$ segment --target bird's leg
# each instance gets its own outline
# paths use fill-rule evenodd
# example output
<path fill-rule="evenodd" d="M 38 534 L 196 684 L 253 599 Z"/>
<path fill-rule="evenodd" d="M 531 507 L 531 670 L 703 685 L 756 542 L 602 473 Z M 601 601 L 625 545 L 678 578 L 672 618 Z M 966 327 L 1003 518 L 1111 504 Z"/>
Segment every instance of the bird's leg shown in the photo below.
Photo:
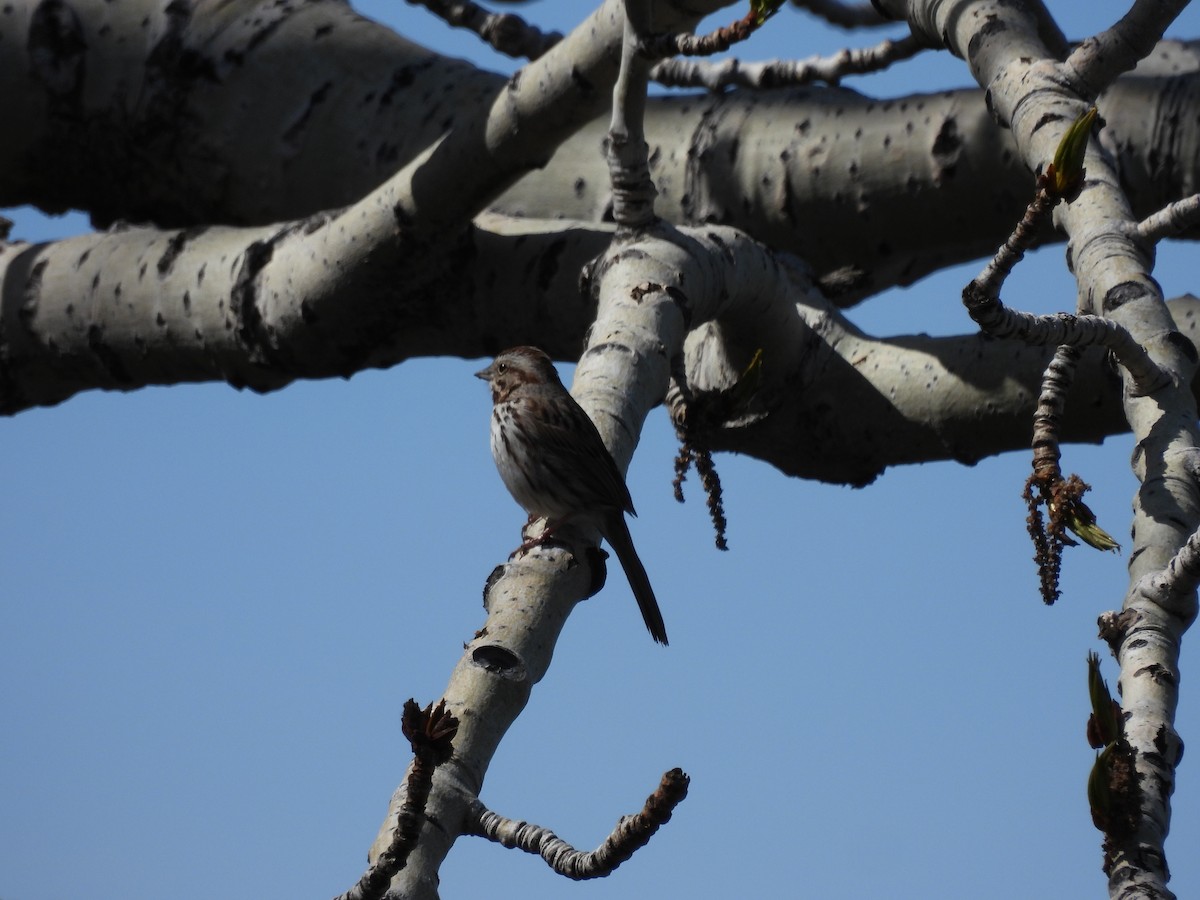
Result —
<path fill-rule="evenodd" d="M 566 523 L 570 517 L 565 517 L 554 520 L 546 519 L 546 523 L 539 534 L 534 537 L 525 537 L 524 532 L 536 521 L 542 517 L 531 514 L 525 526 L 522 530 L 523 544 L 515 550 L 512 555 L 520 554 L 552 541 L 553 535 L 557 528 Z"/>

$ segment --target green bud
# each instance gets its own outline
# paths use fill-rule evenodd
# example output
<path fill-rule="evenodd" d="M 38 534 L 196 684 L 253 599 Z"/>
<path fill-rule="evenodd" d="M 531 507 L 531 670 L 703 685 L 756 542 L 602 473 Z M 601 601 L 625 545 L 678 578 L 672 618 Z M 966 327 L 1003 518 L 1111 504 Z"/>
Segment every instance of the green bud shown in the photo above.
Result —
<path fill-rule="evenodd" d="M 1061 520 L 1068 530 L 1093 548 L 1103 551 L 1120 551 L 1120 545 L 1103 529 L 1097 524 L 1095 515 L 1085 503 L 1078 499 L 1069 499 L 1064 505 L 1061 515 Z M 1059 515 L 1058 504 L 1051 502 L 1049 508 L 1052 515 Z M 1063 543 L 1073 543 L 1065 538 Z"/>
<path fill-rule="evenodd" d="M 1065 522 L 1068 529 L 1086 543 L 1096 549 L 1103 551 L 1120 551 L 1120 546 L 1108 533 L 1097 525 L 1094 514 L 1082 503 L 1077 503 L 1068 511 Z"/>
<path fill-rule="evenodd" d="M 1116 816 L 1115 811 L 1116 804 L 1111 789 L 1111 775 L 1109 768 L 1114 748 L 1110 746 L 1097 755 L 1087 781 L 1087 796 L 1093 821 L 1099 830 L 1107 832 Z"/>
<path fill-rule="evenodd" d="M 755 18 L 756 26 L 761 27 L 766 21 L 777 13 L 783 4 L 784 0 L 751 0 L 750 5 L 751 11 Z"/>
<path fill-rule="evenodd" d="M 1076 120 L 1063 135 L 1052 162 L 1046 173 L 1051 191 L 1059 196 L 1065 196 L 1073 192 L 1082 182 L 1086 171 L 1083 163 L 1093 124 L 1098 116 L 1097 108 L 1093 106 Z"/>
<path fill-rule="evenodd" d="M 1087 658 L 1088 674 L 1088 690 L 1092 713 L 1088 723 L 1088 737 L 1090 745 L 1097 749 L 1111 744 L 1120 738 L 1122 731 L 1122 716 L 1120 707 L 1113 699 L 1107 685 L 1100 672 L 1100 657 L 1095 653 L 1090 651 Z"/>

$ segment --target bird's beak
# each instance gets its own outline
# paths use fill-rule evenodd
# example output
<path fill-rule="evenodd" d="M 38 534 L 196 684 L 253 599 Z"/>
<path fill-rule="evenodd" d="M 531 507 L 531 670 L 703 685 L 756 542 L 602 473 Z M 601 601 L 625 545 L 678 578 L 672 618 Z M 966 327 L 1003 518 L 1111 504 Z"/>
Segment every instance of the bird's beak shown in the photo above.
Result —
<path fill-rule="evenodd" d="M 475 373 L 474 372 L 475 377 L 485 380 L 489 380 L 492 373 L 492 366 L 489 365 L 488 367 Z"/>

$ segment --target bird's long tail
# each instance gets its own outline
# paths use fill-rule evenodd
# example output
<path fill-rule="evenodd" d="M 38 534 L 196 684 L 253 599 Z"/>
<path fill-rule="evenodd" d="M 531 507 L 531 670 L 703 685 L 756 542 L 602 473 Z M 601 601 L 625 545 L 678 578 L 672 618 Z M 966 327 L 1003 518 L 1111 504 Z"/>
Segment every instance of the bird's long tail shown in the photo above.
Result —
<path fill-rule="evenodd" d="M 623 513 L 618 512 L 605 522 L 605 537 L 614 551 L 626 575 L 648 630 L 655 641 L 663 645 L 668 644 L 664 620 L 645 569 L 634 547 Z"/>

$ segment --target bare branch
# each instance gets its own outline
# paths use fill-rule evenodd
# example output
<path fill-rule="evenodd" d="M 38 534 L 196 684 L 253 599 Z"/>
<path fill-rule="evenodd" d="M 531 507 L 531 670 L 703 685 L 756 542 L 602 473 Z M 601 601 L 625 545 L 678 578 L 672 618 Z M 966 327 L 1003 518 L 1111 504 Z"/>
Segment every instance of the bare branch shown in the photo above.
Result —
<path fill-rule="evenodd" d="M 706 63 L 700 60 L 681 58 L 667 59 L 657 64 L 651 72 L 653 79 L 666 86 L 681 87 L 703 87 L 713 92 L 734 86 L 764 89 L 800 85 L 818 81 L 836 85 L 843 77 L 886 69 L 895 62 L 910 58 L 925 48 L 909 35 L 896 41 L 888 39 L 872 47 L 857 49 L 844 49 L 830 56 L 814 56 L 797 61 L 780 60 L 756 63 L 742 62 L 732 57 L 719 63 Z"/>
<path fill-rule="evenodd" d="M 1039 221 L 1047 217 L 1062 197 L 1046 187 L 1047 179 L 1043 174 L 1036 195 L 1016 228 L 979 275 L 963 289 L 963 301 L 971 317 L 986 333 L 998 338 L 1014 338 L 1033 344 L 1069 344 L 1079 347 L 1101 344 L 1109 349 L 1129 372 L 1140 395 L 1146 396 L 1171 383 L 1170 375 L 1150 357 L 1145 348 L 1120 324 L 1097 316 L 1076 316 L 1065 314 L 1038 316 L 1008 309 L 999 299 L 999 291 L 1005 279 L 1033 241 Z"/>
<path fill-rule="evenodd" d="M 1035 413 L 1032 443 L 1033 453 L 1033 469 L 1035 473 L 1045 472 L 1059 474 L 1061 429 L 1062 419 L 1066 404 L 1066 396 L 1073 381 L 1076 367 L 1080 358 L 1079 350 L 1072 344 L 1059 345 L 1044 375 Z"/>
<path fill-rule="evenodd" d="M 1189 621 L 1197 616 L 1197 589 L 1200 584 L 1200 531 L 1190 536 L 1184 544 L 1161 571 L 1147 575 L 1135 586 L 1136 591 L 1179 618 Z"/>
<path fill-rule="evenodd" d="M 1200 445 L 1195 400 L 1190 389 L 1198 358 L 1184 348 L 1151 272 L 1152 261 L 1135 239 L 1136 222 L 1113 159 L 1092 144 L 1086 160 L 1088 176 L 1077 199 L 1059 210 L 1058 223 L 1069 236 L 1068 259 L 1078 285 L 1079 308 L 1107 317 L 1126 327 L 1132 342 L 1169 378 L 1150 398 L 1136 366 L 1125 368 L 1135 390 L 1125 390 L 1123 409 L 1136 438 L 1135 472 L 1141 484 L 1134 504 L 1133 537 L 1125 608 L 1135 610 L 1139 624 L 1128 632 L 1120 648 L 1122 698 L 1129 715 L 1126 731 L 1144 787 L 1136 829 L 1106 842 L 1110 892 L 1170 897 L 1164 842 L 1170 826 L 1170 801 L 1178 755 L 1173 750 L 1178 692 L 1178 656 L 1183 633 L 1195 617 L 1177 618 L 1138 586 L 1146 575 L 1159 570 L 1200 525 L 1200 496 L 1195 482 L 1186 477 L 1171 452 Z M 1137 0 L 1129 13 L 1109 31 L 1085 43 L 1060 65 L 1038 35 L 1035 20 L 1023 5 L 993 4 L 987 25 L 958 13 L 962 7 L 926 0 L 877 0 L 889 13 L 903 15 L 917 34 L 964 57 L 978 83 L 987 87 L 992 112 L 1010 125 L 1021 156 L 1032 170 L 1046 165 L 1065 129 L 1116 76 L 1150 53 L 1168 24 L 1186 3 Z"/>
<path fill-rule="evenodd" d="M 491 840 L 511 849 L 518 849 L 541 856 L 554 871 L 573 880 L 585 880 L 607 876 L 648 842 L 658 828 L 670 821 L 675 808 L 686 797 L 690 779 L 680 768 L 665 772 L 656 791 L 648 797 L 643 809 L 635 815 L 622 817 L 613 831 L 595 850 L 586 852 L 575 849 L 544 827 L 506 818 L 488 809 L 478 801 L 471 808 L 466 832 Z"/>
<path fill-rule="evenodd" d="M 640 52 L 648 58 L 657 60 L 678 55 L 691 56 L 706 56 L 725 51 L 735 44 L 746 40 L 765 23 L 766 19 L 759 16 L 752 8 L 744 17 L 705 35 L 697 35 L 684 32 L 666 33 L 652 36 L 644 35 L 640 45 Z"/>
<path fill-rule="evenodd" d="M 408 0 L 408 2 L 423 6 L 453 27 L 460 27 L 474 32 L 486 43 L 505 55 L 515 58 L 537 59 L 563 39 L 560 32 L 545 33 L 513 13 L 492 13 L 468 0 Z"/>
<path fill-rule="evenodd" d="M 1015 338 L 1032 344 L 1047 345 L 1073 344 L 1076 348 L 1099 344 L 1109 349 L 1130 373 L 1138 395 L 1146 396 L 1171 383 L 1169 374 L 1151 358 L 1143 346 L 1121 325 L 1099 316 L 1062 314 L 1039 316 L 1008 309 L 997 299 L 983 299 L 972 293 L 969 286 L 964 292 L 964 300 L 973 318 L 987 334 L 1000 338 Z"/>
<path fill-rule="evenodd" d="M 791 0 L 792 4 L 797 8 L 806 10 L 832 24 L 847 29 L 867 27 L 874 27 L 893 24 L 894 20 L 888 19 L 872 4 L 868 2 L 851 3 L 840 0 Z"/>
<path fill-rule="evenodd" d="M 1162 239 L 1178 235 L 1200 223 L 1200 194 L 1195 194 L 1172 203 L 1138 223 L 1136 232 L 1140 238 L 1157 242 Z"/>
<path fill-rule="evenodd" d="M 606 141 L 606 150 L 613 201 L 613 218 L 621 228 L 637 228 L 647 226 L 655 221 L 654 199 L 657 193 L 650 175 L 644 121 L 651 61 L 639 51 L 639 43 L 650 25 L 650 0 L 624 0 L 626 12 L 620 66 L 614 86 L 610 125 Z"/>
<path fill-rule="evenodd" d="M 448 712 L 444 701 L 421 710 L 413 699 L 409 699 L 404 704 L 401 730 L 410 743 L 414 756 L 403 788 L 405 799 L 398 813 L 390 844 L 372 863 L 356 885 L 334 900 L 378 900 L 383 897 L 394 875 L 404 867 L 419 838 L 435 769 L 450 759 L 459 724 L 458 719 Z"/>
<path fill-rule="evenodd" d="M 1165 30 L 1188 4 L 1189 0 L 1135 0 L 1128 13 L 1110 28 L 1083 41 L 1067 58 L 1063 64 L 1063 72 L 1083 100 L 1092 101 L 1120 75 L 1134 68 L 1138 62 L 1149 55 L 1162 37 Z"/>
<path fill-rule="evenodd" d="M 1119 550 L 1119 546 L 1096 522 L 1095 516 L 1081 499 L 1089 487 L 1076 474 L 1064 480 L 1059 463 L 1062 418 L 1080 354 L 1074 346 L 1065 344 L 1058 347 L 1044 374 L 1034 419 L 1032 473 L 1025 485 L 1022 495 L 1028 510 L 1027 527 L 1034 544 L 1043 601 L 1050 606 L 1060 597 L 1058 587 L 1063 546 L 1076 544 L 1065 534 L 1068 530 L 1080 537 L 1088 544 L 1102 550 Z M 1048 524 L 1041 512 L 1043 505 L 1047 512 Z"/>

